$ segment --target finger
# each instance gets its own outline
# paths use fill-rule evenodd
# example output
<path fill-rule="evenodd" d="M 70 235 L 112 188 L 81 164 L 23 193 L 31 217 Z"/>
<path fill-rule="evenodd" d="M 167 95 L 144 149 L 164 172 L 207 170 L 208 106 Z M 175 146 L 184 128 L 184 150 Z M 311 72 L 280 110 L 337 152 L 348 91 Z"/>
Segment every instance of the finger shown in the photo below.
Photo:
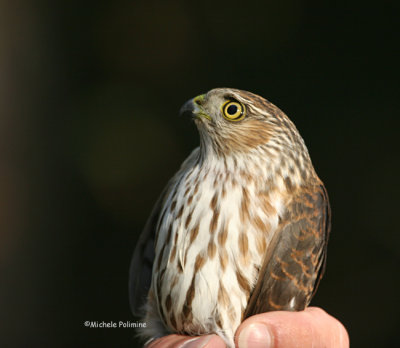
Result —
<path fill-rule="evenodd" d="M 293 348 L 297 347 L 310 348 L 349 348 L 349 338 L 346 329 L 338 320 L 331 316 L 321 309 L 316 307 L 309 307 L 305 311 L 297 312 L 288 312 L 282 311 L 270 312 L 257 315 L 251 317 L 241 324 L 236 333 L 236 345 L 240 348 L 255 348 L 259 347 L 270 348 Z"/>
<path fill-rule="evenodd" d="M 156 340 L 151 342 L 146 348 L 226 348 L 224 341 L 219 336 L 215 335 L 210 335 L 204 336 L 194 337 L 179 335 L 168 335 Z"/>

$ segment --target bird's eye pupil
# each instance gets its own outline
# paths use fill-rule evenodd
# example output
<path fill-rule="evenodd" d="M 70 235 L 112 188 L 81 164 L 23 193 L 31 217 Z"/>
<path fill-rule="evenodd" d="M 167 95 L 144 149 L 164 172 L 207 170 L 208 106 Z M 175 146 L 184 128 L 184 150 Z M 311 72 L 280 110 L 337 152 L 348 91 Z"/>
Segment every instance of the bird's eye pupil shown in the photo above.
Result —
<path fill-rule="evenodd" d="M 235 105 L 231 105 L 227 108 L 227 112 L 229 115 L 233 115 L 237 113 L 238 109 L 239 108 Z"/>
<path fill-rule="evenodd" d="M 245 113 L 245 109 L 243 105 L 236 101 L 231 100 L 222 105 L 221 110 L 222 113 L 224 118 L 230 121 L 238 121 L 242 119 L 244 117 Z"/>

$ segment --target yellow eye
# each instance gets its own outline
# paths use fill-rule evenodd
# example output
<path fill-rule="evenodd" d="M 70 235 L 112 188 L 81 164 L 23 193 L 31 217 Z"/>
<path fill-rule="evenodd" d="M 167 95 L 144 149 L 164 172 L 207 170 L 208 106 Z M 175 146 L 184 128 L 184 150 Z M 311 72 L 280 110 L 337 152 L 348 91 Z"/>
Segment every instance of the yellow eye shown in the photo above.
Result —
<path fill-rule="evenodd" d="M 241 104 L 235 101 L 227 101 L 227 102 L 223 104 L 222 109 L 223 116 L 228 120 L 233 121 L 238 121 L 244 118 L 245 114 L 245 110 L 244 105 Z"/>

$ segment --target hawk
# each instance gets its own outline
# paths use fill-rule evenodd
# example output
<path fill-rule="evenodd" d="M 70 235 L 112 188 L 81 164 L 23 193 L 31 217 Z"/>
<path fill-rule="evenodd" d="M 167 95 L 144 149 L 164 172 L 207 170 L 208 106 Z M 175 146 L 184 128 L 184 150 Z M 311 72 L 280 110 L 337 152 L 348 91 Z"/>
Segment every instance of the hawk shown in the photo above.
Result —
<path fill-rule="evenodd" d="M 241 322 L 251 315 L 268 311 L 282 310 L 297 311 L 305 309 L 315 292 L 325 268 L 327 243 L 330 230 L 330 209 L 326 189 L 314 170 L 306 146 L 296 127 L 280 109 L 262 97 L 246 91 L 227 88 L 217 88 L 186 102 L 180 112 L 192 116 L 200 135 L 200 146 L 192 152 L 169 182 L 158 200 L 138 241 L 131 264 L 130 277 L 130 304 L 135 314 L 144 316 L 147 326 L 143 333 L 146 338 L 154 338 L 173 333 L 196 335 L 215 333 L 222 337 L 229 347 L 234 347 L 234 334 Z"/>

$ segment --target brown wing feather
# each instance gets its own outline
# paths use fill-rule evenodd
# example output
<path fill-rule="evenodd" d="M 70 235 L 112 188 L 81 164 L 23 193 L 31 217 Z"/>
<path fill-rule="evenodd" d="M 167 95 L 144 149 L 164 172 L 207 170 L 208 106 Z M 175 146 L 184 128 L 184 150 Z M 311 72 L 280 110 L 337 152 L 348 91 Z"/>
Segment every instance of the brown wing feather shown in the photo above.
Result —
<path fill-rule="evenodd" d="M 330 211 L 328 197 L 323 184 L 306 188 L 302 188 L 295 196 L 289 205 L 280 225 L 280 229 L 274 236 L 268 248 L 259 276 L 257 283 L 252 293 L 247 307 L 244 314 L 244 318 L 260 313 L 277 310 L 303 310 L 309 303 L 323 274 L 325 268 L 327 243 L 330 230 Z"/>

